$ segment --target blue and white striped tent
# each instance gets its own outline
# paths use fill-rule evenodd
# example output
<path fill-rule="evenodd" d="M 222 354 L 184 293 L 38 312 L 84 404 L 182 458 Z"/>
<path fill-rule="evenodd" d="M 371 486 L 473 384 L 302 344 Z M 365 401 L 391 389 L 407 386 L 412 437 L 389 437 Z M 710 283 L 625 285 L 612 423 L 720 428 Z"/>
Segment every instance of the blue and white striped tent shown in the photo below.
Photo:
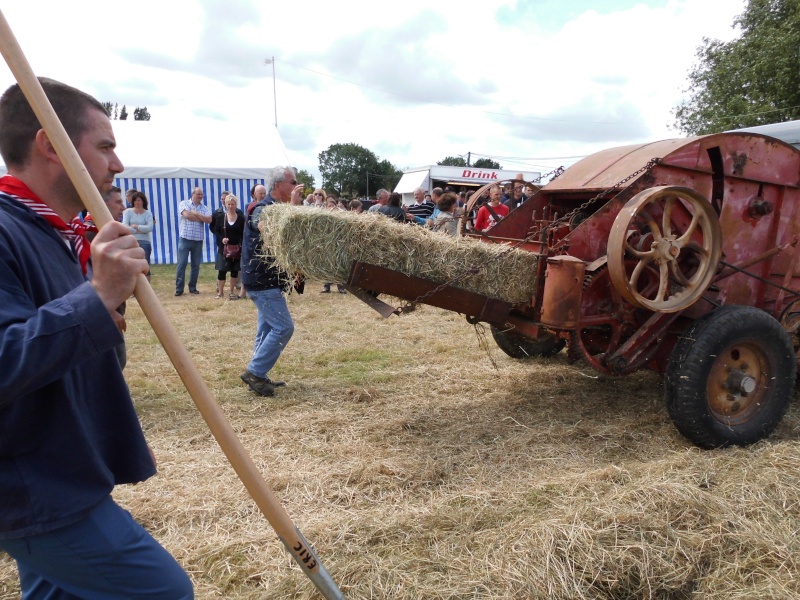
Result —
<path fill-rule="evenodd" d="M 166 118 L 153 121 L 112 121 L 117 144 L 117 153 L 126 168 L 114 182 L 124 192 L 131 188 L 144 192 L 157 224 L 152 235 L 153 253 L 150 261 L 155 264 L 177 263 L 178 225 L 178 206 L 180 201 L 190 198 L 193 188 L 200 187 L 204 193 L 204 203 L 213 211 L 219 207 L 221 191 L 227 190 L 236 195 L 243 210 L 250 201 L 250 190 L 254 184 L 263 184 L 270 167 L 289 164 L 288 156 L 276 128 L 270 123 L 263 123 L 260 116 L 247 115 L 247 119 L 225 121 L 194 116 L 188 123 Z M 215 253 L 214 241 L 206 226 L 206 237 L 203 249 L 203 262 L 213 262 Z"/>
<path fill-rule="evenodd" d="M 151 236 L 153 249 L 150 261 L 154 264 L 172 264 L 177 262 L 178 224 L 178 206 L 181 200 L 190 198 L 193 188 L 200 187 L 204 192 L 204 202 L 213 211 L 219 207 L 221 192 L 228 191 L 236 195 L 243 211 L 250 201 L 250 189 L 257 184 L 264 184 L 268 168 L 258 169 L 193 169 L 183 168 L 167 169 L 132 167 L 126 169 L 114 183 L 124 191 L 133 188 L 143 192 L 147 196 L 150 209 L 156 220 L 156 225 Z M 203 262 L 214 262 L 215 246 L 213 238 L 206 226 L 205 241 L 203 248 Z M 0 163 L 0 177 L 6 173 L 6 167 Z"/>
<path fill-rule="evenodd" d="M 220 193 L 226 190 L 236 195 L 243 210 L 250 201 L 250 189 L 257 184 L 263 184 L 269 170 L 276 165 L 290 165 L 287 153 L 276 128 L 258 115 L 239 115 L 239 121 L 194 117 L 187 121 L 165 119 L 153 121 L 112 121 L 117 146 L 116 151 L 126 168 L 114 181 L 124 192 L 132 188 L 144 192 L 157 223 L 152 236 L 153 251 L 150 261 L 155 264 L 177 263 L 178 225 L 178 206 L 180 201 L 190 198 L 193 188 L 200 187 L 204 192 L 204 202 L 213 211 L 220 207 Z M 203 262 L 213 262 L 215 253 L 213 237 L 206 226 L 206 237 L 203 250 Z M 5 166 L 0 163 L 0 175 L 6 174 Z"/>
<path fill-rule="evenodd" d="M 193 169 L 185 168 L 167 169 L 132 167 L 126 169 L 114 182 L 124 192 L 132 188 L 142 191 L 147 197 L 156 222 L 152 237 L 153 250 L 151 260 L 152 264 L 169 264 L 177 262 L 178 226 L 178 206 L 180 201 L 190 198 L 194 187 L 200 187 L 204 193 L 204 203 L 214 212 L 220 205 L 221 191 L 229 191 L 239 199 L 240 207 L 243 211 L 250 200 L 250 189 L 257 184 L 264 184 L 264 176 L 268 169 Z M 213 237 L 206 226 L 206 237 L 203 249 L 203 262 L 213 262 L 215 251 Z"/>

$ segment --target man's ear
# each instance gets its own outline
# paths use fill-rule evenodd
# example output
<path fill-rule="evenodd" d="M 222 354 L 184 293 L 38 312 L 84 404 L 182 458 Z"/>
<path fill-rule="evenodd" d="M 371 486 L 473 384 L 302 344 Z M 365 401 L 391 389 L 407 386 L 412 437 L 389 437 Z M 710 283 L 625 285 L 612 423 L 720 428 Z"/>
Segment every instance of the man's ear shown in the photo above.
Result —
<path fill-rule="evenodd" d="M 47 161 L 61 164 L 61 161 L 57 154 L 55 149 L 44 129 L 40 129 L 35 136 L 34 147 L 34 151 L 38 152 Z"/>

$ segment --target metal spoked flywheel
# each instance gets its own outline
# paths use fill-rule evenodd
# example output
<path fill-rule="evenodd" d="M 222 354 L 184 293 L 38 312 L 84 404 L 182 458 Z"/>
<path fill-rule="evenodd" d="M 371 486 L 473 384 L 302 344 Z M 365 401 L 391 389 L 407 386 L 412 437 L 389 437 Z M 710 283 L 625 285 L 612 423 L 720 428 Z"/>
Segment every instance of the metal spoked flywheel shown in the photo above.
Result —
<path fill-rule="evenodd" d="M 609 234 L 608 245 L 608 267 L 612 282 L 625 299 L 635 306 L 657 312 L 675 312 L 685 309 L 702 296 L 713 278 L 721 256 L 722 236 L 719 220 L 711 204 L 699 193 L 689 188 L 676 186 L 661 186 L 644 190 L 632 198 L 617 215 Z M 659 284 L 654 287 L 641 275 L 654 268 L 659 274 Z M 631 258 L 635 264 L 630 268 Z"/>

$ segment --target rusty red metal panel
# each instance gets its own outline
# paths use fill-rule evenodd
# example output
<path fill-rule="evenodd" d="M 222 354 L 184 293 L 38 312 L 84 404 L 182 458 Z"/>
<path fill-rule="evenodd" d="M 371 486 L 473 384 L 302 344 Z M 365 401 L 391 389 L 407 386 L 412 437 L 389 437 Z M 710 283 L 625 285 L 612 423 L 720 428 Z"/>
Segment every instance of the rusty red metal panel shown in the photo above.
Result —
<path fill-rule="evenodd" d="M 548 259 L 544 282 L 544 292 L 541 307 L 541 323 L 554 329 L 574 329 L 577 325 L 580 312 L 582 288 L 586 264 L 579 259 L 569 256 L 557 256 Z"/>
<path fill-rule="evenodd" d="M 588 316 L 606 319 L 591 331 L 585 342 L 592 342 L 581 350 L 590 361 L 607 361 L 611 371 L 625 373 L 645 365 L 661 372 L 677 336 L 696 319 L 724 303 L 757 306 L 779 318 L 782 308 L 800 297 L 800 245 L 789 247 L 793 239 L 800 239 L 800 151 L 787 144 L 759 134 L 740 132 L 662 141 L 605 150 L 579 161 L 500 222 L 483 240 L 490 243 L 518 243 L 536 231 L 545 233 L 521 246 L 539 255 L 537 289 L 530 302 L 513 306 L 450 286 L 444 286 L 361 263 L 354 264 L 350 284 L 412 301 L 416 300 L 494 323 L 513 323 L 517 332 L 536 338 L 542 328 L 548 327 L 569 338 L 571 347 L 581 347 L 574 341 L 581 330 L 573 318 L 576 305 L 584 324 Z M 747 273 L 719 270 L 732 275 L 716 278 L 700 300 L 680 313 L 655 313 L 650 317 L 631 306 L 612 289 L 595 298 L 586 291 L 580 277 L 553 269 L 544 277 L 548 257 L 567 255 L 596 266 L 594 281 L 602 277 L 609 233 L 623 206 L 636 194 L 653 187 L 668 185 L 691 188 L 708 200 L 719 218 L 722 231 L 722 260 L 731 265 L 746 265 Z M 622 184 L 618 183 L 642 169 L 652 158 L 660 158 L 660 163 Z M 672 219 L 681 219 L 681 213 L 672 212 Z M 616 314 L 623 321 L 615 328 Z"/>
<path fill-rule="evenodd" d="M 580 189 L 591 189 L 602 190 L 611 187 L 632 173 L 645 166 L 649 160 L 655 157 L 661 158 L 670 154 L 678 148 L 686 145 L 697 138 L 665 140 L 651 143 L 613 148 L 601 151 L 587 157 L 569 167 L 565 173 L 545 186 L 543 191 L 552 192 Z"/>
<path fill-rule="evenodd" d="M 699 155 L 703 160 L 707 160 L 708 149 L 715 147 L 721 148 L 725 176 L 738 177 L 748 180 L 792 187 L 800 187 L 800 152 L 789 144 L 759 134 L 747 133 L 724 133 L 702 137 L 698 139 Z"/>
<path fill-rule="evenodd" d="M 504 323 L 511 310 L 512 304 L 453 287 L 439 284 L 370 264 L 354 261 L 352 266 L 348 284 L 368 291 L 387 294 L 409 301 L 415 301 L 464 314 L 478 320 L 493 323 Z"/>
<path fill-rule="evenodd" d="M 531 232 L 532 226 L 532 213 L 535 203 L 529 199 L 512 211 L 507 217 L 503 219 L 488 232 L 489 238 L 501 238 L 515 240 L 522 240 L 528 237 Z"/>

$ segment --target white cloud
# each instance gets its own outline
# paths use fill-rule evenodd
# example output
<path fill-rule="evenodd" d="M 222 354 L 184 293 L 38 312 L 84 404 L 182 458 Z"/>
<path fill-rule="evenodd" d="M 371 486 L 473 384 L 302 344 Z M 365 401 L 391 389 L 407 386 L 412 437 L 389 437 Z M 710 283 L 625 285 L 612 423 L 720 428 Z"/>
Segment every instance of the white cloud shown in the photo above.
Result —
<path fill-rule="evenodd" d="M 600 7 L 587 0 L 563 3 L 552 0 L 486 0 L 467 9 L 462 1 L 427 2 L 408 0 L 387 10 L 371 1 L 321 3 L 302 0 L 282 5 L 244 0 L 143 0 L 128 6 L 93 0 L 71 3 L 53 0 L 30 0 L 2 8 L 36 73 L 59 79 L 128 108 L 147 105 L 154 119 L 170 119 L 191 130 L 198 115 L 252 125 L 249 135 L 235 134 L 242 139 L 208 139 L 209 147 L 231 142 L 257 153 L 274 118 L 272 67 L 263 65 L 264 58 L 275 56 L 278 128 L 295 165 L 317 174 L 317 155 L 333 143 L 358 143 L 401 168 L 433 163 L 449 155 L 476 153 L 519 159 L 526 165 L 553 166 L 564 156 L 582 156 L 603 148 L 678 136 L 668 128 L 702 37 L 731 38 L 733 17 L 744 9 L 744 0 L 653 0 L 646 2 L 611 0 Z M 14 79 L 0 68 L 0 87 L 6 88 Z"/>

